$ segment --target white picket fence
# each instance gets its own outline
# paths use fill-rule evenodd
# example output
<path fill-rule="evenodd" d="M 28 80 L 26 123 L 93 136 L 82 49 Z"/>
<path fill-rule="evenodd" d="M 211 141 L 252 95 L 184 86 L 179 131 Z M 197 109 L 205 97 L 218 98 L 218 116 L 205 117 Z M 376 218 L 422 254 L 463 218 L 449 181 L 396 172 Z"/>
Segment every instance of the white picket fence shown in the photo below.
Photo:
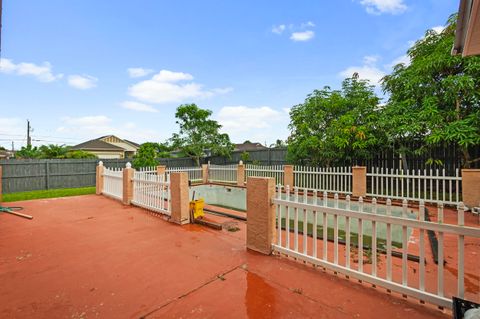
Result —
<path fill-rule="evenodd" d="M 237 182 L 237 164 L 229 165 L 216 165 L 210 164 L 208 167 L 208 181 L 211 182 L 227 183 L 236 184 Z"/>
<path fill-rule="evenodd" d="M 275 178 L 277 184 L 282 184 L 283 186 L 284 180 L 284 169 L 283 165 L 275 165 L 269 166 L 261 165 L 245 164 L 245 177 L 247 178 L 252 176 L 257 177 L 270 177 Z"/>
<path fill-rule="evenodd" d="M 102 193 L 103 194 L 116 199 L 122 200 L 123 194 L 123 168 L 110 168 L 104 167 L 103 176 L 103 181 L 104 179 Z"/>
<path fill-rule="evenodd" d="M 143 172 L 139 172 L 135 171 L 133 178 L 133 193 L 132 204 L 160 213 L 167 215 L 171 215 L 171 209 L 170 178 L 169 174 L 160 175 L 152 174 L 146 174 Z"/>
<path fill-rule="evenodd" d="M 334 192 L 344 194 L 352 194 L 352 171 L 350 167 L 332 167 L 328 168 L 301 166 L 294 166 L 294 186 L 296 187 L 314 189 L 321 191 Z"/>
<path fill-rule="evenodd" d="M 432 203 L 442 202 L 446 204 L 457 205 L 461 200 L 460 196 L 461 192 L 461 178 L 457 168 L 455 176 L 446 176 L 445 169 L 439 170 L 410 170 L 400 171 L 391 169 L 391 170 L 380 168 L 372 168 L 371 172 L 367 172 L 367 185 L 369 184 L 367 196 L 388 198 L 413 200 L 417 201 L 422 200 Z"/>
<path fill-rule="evenodd" d="M 284 196 L 279 186 L 274 202 L 277 210 L 277 235 L 276 242 L 273 246 L 274 251 L 308 262 L 387 289 L 447 308 L 451 308 L 451 294 L 464 299 L 464 237 L 480 238 L 480 228 L 476 228 L 464 226 L 464 207 L 461 202 L 458 208 L 458 225 L 443 224 L 443 203 L 439 203 L 439 214 L 438 222 L 425 221 L 425 210 L 424 201 L 420 202 L 418 221 L 407 217 L 407 200 L 403 201 L 402 214 L 396 217 L 391 214 L 391 199 L 387 200 L 386 210 L 384 214 L 377 213 L 376 199 L 373 200 L 370 212 L 364 211 L 364 204 L 361 198 L 357 204 L 358 210 L 352 210 L 353 205 L 348 194 L 344 208 L 339 208 L 338 194 L 335 194 L 334 207 L 327 206 L 327 193 L 323 193 L 323 199 L 319 200 L 315 191 L 309 204 L 305 190 L 303 196 L 298 196 L 298 188 L 292 195 L 288 187 Z M 444 236 L 456 236 L 458 244 L 457 268 L 458 272 L 457 287 L 456 292 L 447 294 L 444 288 Z M 438 252 L 437 285 L 429 284 L 426 290 L 425 277 L 425 239 L 427 230 L 438 233 Z M 371 273 L 364 272 L 364 235 L 371 237 L 371 247 L 377 247 L 377 229 L 381 226 L 386 227 L 386 266 L 386 272 L 379 275 L 377 263 L 379 252 L 375 249 L 371 249 Z M 407 230 L 418 229 L 419 239 L 419 263 L 416 275 L 419 281 L 409 282 L 409 278 L 407 256 L 408 243 Z M 401 238 L 402 270 L 401 279 L 395 279 L 392 275 L 392 227 L 401 228 Z M 333 227 L 333 258 L 328 253 L 328 240 L 322 240 L 322 248 L 318 247 L 318 239 L 328 238 L 328 229 Z M 339 222 L 341 218 L 344 226 L 345 249 L 341 256 L 339 250 Z M 358 247 L 358 266 L 352 267 L 351 254 L 354 247 Z M 306 236 L 299 237 L 300 219 L 308 223 L 303 223 L 301 232 L 306 235 L 311 224 L 311 240 Z M 316 230 L 320 224 L 328 226 L 322 228 L 321 238 Z M 290 224 L 293 219 L 293 246 L 291 242 Z M 369 234 L 363 233 L 367 222 L 371 229 Z M 358 239 L 356 246 L 352 241 L 352 235 Z M 357 233 L 352 233 L 352 228 L 357 228 Z M 285 232 L 281 229 L 285 224 Z"/>
<path fill-rule="evenodd" d="M 166 171 L 168 174 L 172 172 L 186 172 L 188 173 L 188 177 L 191 182 L 202 182 L 203 180 L 203 172 L 201 167 L 167 167 Z"/>

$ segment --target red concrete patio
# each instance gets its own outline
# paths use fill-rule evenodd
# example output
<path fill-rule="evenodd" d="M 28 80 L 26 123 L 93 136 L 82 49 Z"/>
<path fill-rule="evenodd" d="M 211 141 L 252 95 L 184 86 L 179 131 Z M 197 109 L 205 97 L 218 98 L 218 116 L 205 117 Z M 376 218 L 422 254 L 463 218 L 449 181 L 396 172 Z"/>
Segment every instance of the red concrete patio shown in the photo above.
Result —
<path fill-rule="evenodd" d="M 421 305 L 413 299 L 406 300 L 394 294 L 387 294 L 384 289 L 376 289 L 285 258 L 267 256 L 245 251 L 245 223 L 215 216 L 208 217 L 217 221 L 236 223 L 240 230 L 236 232 L 217 231 L 196 225 L 177 226 L 143 209 L 128 206 L 101 196 L 90 195 L 75 197 L 10 203 L 25 207 L 24 213 L 35 216 L 31 221 L 5 214 L 0 214 L 0 318 L 291 318 L 448 318 L 448 316 L 431 306 Z"/>

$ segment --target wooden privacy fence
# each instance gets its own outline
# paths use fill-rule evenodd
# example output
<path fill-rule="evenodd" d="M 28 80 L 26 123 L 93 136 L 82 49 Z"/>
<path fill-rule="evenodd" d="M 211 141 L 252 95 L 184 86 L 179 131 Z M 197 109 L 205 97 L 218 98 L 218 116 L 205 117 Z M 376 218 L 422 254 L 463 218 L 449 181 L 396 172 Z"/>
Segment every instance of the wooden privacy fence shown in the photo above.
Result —
<path fill-rule="evenodd" d="M 443 307 L 451 308 L 451 296 L 465 298 L 465 284 L 464 261 L 465 237 L 480 239 L 480 229 L 464 226 L 464 205 L 460 203 L 458 209 L 458 225 L 443 224 L 443 203 L 439 203 L 439 222 L 425 221 L 425 209 L 424 202 L 420 201 L 417 219 L 412 219 L 407 210 L 407 201 L 403 200 L 402 213 L 396 216 L 392 215 L 392 206 L 389 198 L 383 214 L 379 212 L 375 197 L 372 201 L 371 208 L 366 212 L 361 196 L 355 206 L 348 195 L 344 204 L 339 204 L 338 193 L 334 198 L 333 203 L 329 204 L 327 193 L 323 192 L 323 198 L 319 199 L 316 192 L 311 193 L 311 198 L 307 199 L 309 192 L 303 189 L 302 197 L 298 195 L 298 188 L 291 195 L 289 187 L 284 195 L 280 186 L 273 201 L 276 207 L 276 237 L 272 246 L 274 251 L 326 268 L 369 283 Z M 444 236 L 455 236 L 457 240 L 457 261 L 447 261 L 457 270 L 456 289 L 452 290 L 445 289 L 444 246 Z M 438 236 L 438 263 L 434 270 L 429 271 L 429 282 L 427 282 L 425 263 L 426 259 L 426 247 L 425 240 L 427 231 L 435 232 Z M 413 232 L 419 235 L 418 250 L 419 256 L 418 265 L 413 266 L 416 270 L 413 275 L 409 270 L 413 262 L 408 260 L 409 234 Z M 400 252 L 401 258 L 401 274 L 392 273 L 393 251 Z M 392 237 L 394 227 L 401 232 L 400 244 L 394 247 Z M 380 243 L 378 238 L 380 226 L 384 228 L 385 236 Z M 386 269 L 378 267 L 378 260 L 386 260 Z M 436 272 L 436 280 L 431 280 L 431 272 Z M 344 239 L 344 245 L 339 245 L 339 239 Z M 448 280 L 456 280 L 451 275 Z M 480 291 L 472 292 L 477 296 Z M 321 238 L 321 247 L 317 244 Z M 366 260 L 365 256 L 372 256 Z M 366 263 L 370 264 L 366 270 Z M 339 228 L 339 223 L 344 226 Z"/>

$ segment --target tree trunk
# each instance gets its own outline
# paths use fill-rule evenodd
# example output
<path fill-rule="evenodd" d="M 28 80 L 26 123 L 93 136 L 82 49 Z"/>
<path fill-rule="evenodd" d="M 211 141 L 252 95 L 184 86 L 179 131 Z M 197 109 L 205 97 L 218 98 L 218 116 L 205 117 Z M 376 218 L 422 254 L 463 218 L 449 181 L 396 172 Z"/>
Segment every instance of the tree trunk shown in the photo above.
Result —
<path fill-rule="evenodd" d="M 463 148 L 462 146 L 461 151 L 462 149 L 463 161 L 463 168 L 470 168 L 470 155 L 467 148 Z"/>

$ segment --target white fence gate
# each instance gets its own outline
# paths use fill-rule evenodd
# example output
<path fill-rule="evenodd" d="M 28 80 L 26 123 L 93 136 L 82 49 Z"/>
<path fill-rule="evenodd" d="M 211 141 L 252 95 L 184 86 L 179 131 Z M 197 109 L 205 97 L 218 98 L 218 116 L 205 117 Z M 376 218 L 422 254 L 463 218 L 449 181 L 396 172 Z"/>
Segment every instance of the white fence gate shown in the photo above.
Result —
<path fill-rule="evenodd" d="M 123 168 L 110 168 L 104 167 L 103 177 L 104 181 L 102 193 L 103 194 L 116 199 L 122 200 L 123 194 Z"/>
<path fill-rule="evenodd" d="M 169 174 L 162 175 L 150 174 L 146 174 L 143 172 L 134 172 L 133 181 L 133 195 L 132 204 L 160 213 L 168 215 L 171 215 L 171 204 L 170 183 Z"/>
<path fill-rule="evenodd" d="M 447 308 L 452 308 L 451 295 L 464 298 L 464 237 L 480 238 L 480 228 L 476 228 L 464 226 L 464 208 L 462 203 L 458 209 L 458 225 L 443 224 L 443 203 L 439 204 L 438 222 L 425 221 L 425 208 L 422 200 L 420 204 L 418 220 L 407 217 L 407 200 L 403 202 L 402 213 L 399 217 L 392 215 L 391 199 L 387 199 L 386 212 L 378 214 L 376 200 L 374 198 L 369 212 L 365 212 L 363 200 L 356 203 L 357 210 L 352 209 L 353 205 L 348 195 L 341 209 L 336 193 L 333 205 L 328 205 L 327 193 L 323 193 L 323 199 L 318 199 L 314 191 L 313 198 L 307 199 L 306 192 L 300 197 L 297 189 L 292 196 L 288 187 L 284 195 L 280 190 L 273 201 L 277 209 L 277 235 L 276 242 L 273 246 L 274 251 L 320 266 L 387 289 Z M 444 236 L 455 236 L 457 240 L 457 292 L 446 292 L 444 288 Z M 436 281 L 426 283 L 425 258 L 425 239 L 427 230 L 438 234 L 438 260 Z M 408 231 L 417 231 L 419 240 L 419 264 L 413 281 L 407 263 Z M 385 252 L 386 264 L 381 271 L 377 264 L 381 249 L 371 249 L 371 247 L 378 247 L 377 234 L 379 227 L 386 229 Z M 364 241 L 367 237 L 370 241 L 371 257 L 371 272 L 364 271 Z M 392 275 L 392 249 L 401 250 L 401 275 L 395 272 Z M 401 232 L 401 248 L 392 246 L 392 231 L 394 227 Z M 339 219 L 343 224 L 342 235 L 345 240 L 345 247 L 339 250 Z M 357 267 L 352 267 L 351 254 L 358 249 Z M 329 236 L 333 241 L 333 259 L 331 255 L 332 248 L 328 241 Z M 365 234 L 365 223 L 369 223 L 369 234 Z M 322 239 L 322 248 L 318 247 L 317 239 Z M 311 234 L 304 236 L 298 234 L 308 234 L 310 229 Z M 321 233 L 317 233 L 320 224 Z M 293 235 L 289 232 L 293 228 Z M 284 224 L 285 231 L 281 230 Z M 356 232 L 351 231 L 355 228 Z"/>

